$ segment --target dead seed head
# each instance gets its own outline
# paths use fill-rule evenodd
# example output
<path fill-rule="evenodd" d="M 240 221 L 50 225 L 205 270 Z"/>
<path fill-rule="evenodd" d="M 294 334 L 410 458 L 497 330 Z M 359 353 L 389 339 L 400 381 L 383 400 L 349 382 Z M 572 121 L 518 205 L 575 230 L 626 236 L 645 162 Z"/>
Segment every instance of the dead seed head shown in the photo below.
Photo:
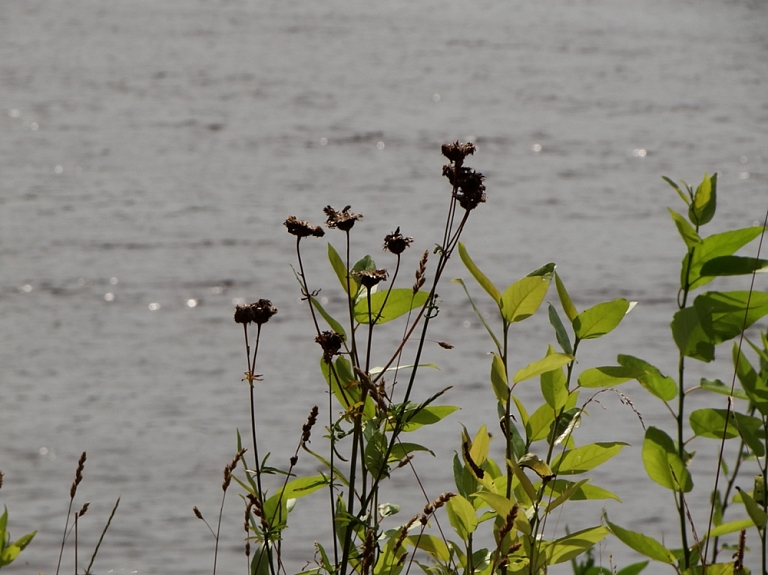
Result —
<path fill-rule="evenodd" d="M 237 305 L 235 310 L 234 317 L 235 322 L 246 325 L 252 322 L 261 325 L 265 323 L 278 312 L 278 309 L 272 305 L 271 301 L 266 299 L 261 299 L 256 302 L 246 305 Z"/>
<path fill-rule="evenodd" d="M 373 270 L 363 270 L 353 271 L 352 274 L 359 279 L 363 286 L 369 289 L 375 286 L 382 281 L 386 281 L 388 273 L 386 269 L 377 269 Z"/>
<path fill-rule="evenodd" d="M 426 249 L 422 256 L 420 261 L 419 266 L 415 274 L 415 282 L 413 286 L 413 292 L 415 295 L 424 284 L 425 282 L 426 265 L 428 260 L 429 253 Z"/>
<path fill-rule="evenodd" d="M 302 438 L 301 440 L 302 444 L 309 442 L 311 434 L 311 431 L 316 422 L 319 411 L 318 406 L 313 406 L 308 418 L 302 429 Z"/>
<path fill-rule="evenodd" d="M 78 462 L 78 466 L 76 472 L 76 476 L 75 480 L 72 485 L 70 491 L 70 497 L 74 499 L 77 489 L 77 488 L 82 481 L 83 477 L 82 473 L 84 469 L 84 464 L 86 460 L 86 452 L 83 452 Z"/>
<path fill-rule="evenodd" d="M 82 517 L 88 510 L 90 503 L 91 502 L 86 502 L 78 513 L 78 517 Z"/>
<path fill-rule="evenodd" d="M 482 174 L 466 167 L 458 167 L 450 165 L 446 165 L 443 169 L 443 175 L 447 177 L 449 181 L 455 190 L 454 195 L 464 209 L 468 211 L 475 209 L 481 203 L 485 203 L 486 199 L 485 188 L 483 181 L 485 178 Z"/>
<path fill-rule="evenodd" d="M 299 220 L 291 214 L 284 223 L 289 233 L 300 238 L 312 236 L 316 237 L 320 237 L 324 236 L 324 230 L 319 226 L 314 226 L 303 220 Z"/>
<path fill-rule="evenodd" d="M 413 238 L 404 236 L 400 232 L 399 226 L 394 233 L 385 236 L 384 240 L 383 249 L 397 255 L 401 254 L 413 242 Z"/>
<path fill-rule="evenodd" d="M 204 520 L 202 514 L 196 505 L 193 508 L 193 512 L 196 517 L 201 520 Z"/>
<path fill-rule="evenodd" d="M 315 342 L 319 344 L 323 350 L 323 356 L 326 363 L 330 363 L 333 356 L 339 354 L 339 353 L 344 341 L 344 337 L 342 335 L 332 331 L 325 331 L 315 337 Z"/>
<path fill-rule="evenodd" d="M 0 488 L 2 488 L 3 480 L 4 475 L 3 472 L 0 472 Z"/>
<path fill-rule="evenodd" d="M 324 208 L 324 213 L 326 214 L 327 218 L 325 225 L 330 228 L 336 228 L 346 232 L 351 230 L 357 220 L 363 219 L 363 215 L 350 212 L 351 206 L 348 205 L 340 212 L 336 210 L 329 205 Z"/>
<path fill-rule="evenodd" d="M 458 167 L 462 165 L 467 155 L 472 155 L 476 150 L 475 145 L 470 142 L 462 144 L 457 141 L 451 144 L 443 144 L 441 150 L 443 155 L 456 165 Z"/>

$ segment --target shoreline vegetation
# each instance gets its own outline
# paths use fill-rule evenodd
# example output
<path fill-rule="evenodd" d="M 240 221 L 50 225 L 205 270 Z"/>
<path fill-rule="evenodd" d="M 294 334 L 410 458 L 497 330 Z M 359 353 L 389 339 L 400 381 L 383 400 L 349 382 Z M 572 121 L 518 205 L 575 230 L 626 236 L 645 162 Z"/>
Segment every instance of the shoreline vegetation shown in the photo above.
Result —
<path fill-rule="evenodd" d="M 579 351 L 610 334 L 638 304 L 619 297 L 581 310 L 554 262 L 545 263 L 508 286 L 497 286 L 475 263 L 461 236 L 489 200 L 484 175 L 465 164 L 476 151 L 474 144 L 456 142 L 442 146 L 447 207 L 443 232 L 420 257 L 415 270 L 406 270 L 401 255 L 426 239 L 409 237 L 397 227 L 385 235 L 378 256 L 355 254 L 355 236 L 365 224 L 361 213 L 325 206 L 323 226 L 290 215 L 283 224 L 296 243 L 295 279 L 312 321 L 314 339 L 319 369 L 316 383 L 327 389 L 327 405 L 310 406 L 292 454 L 271 454 L 259 435 L 259 412 L 275 374 L 259 373 L 260 343 L 278 309 L 268 298 L 235 307 L 234 320 L 243 330 L 251 429 L 237 436 L 236 452 L 223 471 L 221 504 L 212 521 L 195 505 L 192 513 L 207 526 L 213 539 L 211 573 L 217 572 L 225 498 L 233 488 L 242 501 L 243 572 L 252 575 L 287 575 L 288 526 L 300 518 L 301 497 L 324 498 L 327 515 L 319 519 L 326 535 L 307 551 L 305 575 L 402 575 L 422 570 L 426 575 L 537 575 L 569 569 L 576 575 L 635 575 L 642 572 L 723 575 L 768 572 L 768 500 L 764 488 L 768 469 L 768 330 L 755 325 L 768 314 L 768 291 L 756 273 L 768 270 L 768 260 L 760 258 L 766 224 L 704 236 L 704 227 L 716 217 L 718 176 L 706 174 L 696 187 L 663 177 L 685 207 L 668 211 L 681 239 L 677 308 L 670 325 L 679 360 L 676 373 L 663 374 L 650 358 L 618 353 L 614 365 L 589 366 L 579 362 Z M 619 500 L 615 493 L 591 482 L 591 471 L 610 462 L 628 444 L 610 440 L 583 444 L 578 441 L 585 414 L 605 394 L 612 394 L 644 430 L 637 472 L 664 489 L 677 512 L 675 532 L 639 533 L 626 528 L 629 519 L 604 513 L 597 524 L 571 533 L 565 526 L 585 501 Z M 493 350 L 487 363 L 478 365 L 494 396 L 498 418 L 476 429 L 451 427 L 451 385 L 425 397 L 419 387 L 419 374 L 437 366 L 422 360 L 426 345 L 454 346 L 429 338 L 430 323 L 442 312 L 438 289 L 446 289 L 448 264 L 453 275 L 466 271 L 472 280 L 454 279 L 484 327 Z M 458 438 L 452 459 L 442 463 L 453 471 L 454 489 L 436 494 L 418 473 L 418 458 L 435 454 L 412 437 L 415 430 L 437 424 Z M 317 258 L 326 229 L 332 238 L 324 248 L 346 305 L 341 315 L 331 315 L 318 298 L 320 288 L 305 273 L 303 259 Z M 83 452 L 73 481 L 56 574 L 68 545 L 74 549 L 74 571 L 89 573 L 119 505 L 118 498 L 85 570 L 78 563 L 78 525 L 89 504 L 72 514 L 86 459 Z M 549 343 L 520 370 L 511 371 L 515 338 L 526 337 L 522 322 L 537 313 L 546 313 L 552 329 Z M 397 474 L 412 474 L 425 498 L 422 510 L 406 509 L 382 498 L 384 486 Z M 635 380 L 669 413 L 664 427 L 648 426 L 620 385 Z M 35 532 L 10 540 L 7 509 L 0 520 L 0 567 L 10 564 L 34 540 Z M 610 537 L 645 558 L 630 565 L 605 564 L 593 549 Z M 733 378 L 693 380 L 687 369 L 691 362 L 713 363 L 717 346 Z M 689 467 L 699 443 L 710 441 L 720 445 L 716 468 L 695 475 Z M 709 494 L 708 521 L 695 523 L 690 507 L 694 487 Z M 745 276 L 748 287 L 738 291 L 713 291 L 710 283 L 729 276 Z M 522 402 L 517 386 L 541 388 L 539 403 Z M 708 406 L 691 410 L 685 400 L 694 390 L 709 398 Z M 297 472 L 298 459 L 311 458 L 315 472 L 305 476 Z M 490 298 L 496 309 L 492 317 L 480 312 L 479 300 Z M 735 255 L 748 244 L 758 246 L 747 255 Z M 399 343 L 387 348 L 393 332 Z"/>

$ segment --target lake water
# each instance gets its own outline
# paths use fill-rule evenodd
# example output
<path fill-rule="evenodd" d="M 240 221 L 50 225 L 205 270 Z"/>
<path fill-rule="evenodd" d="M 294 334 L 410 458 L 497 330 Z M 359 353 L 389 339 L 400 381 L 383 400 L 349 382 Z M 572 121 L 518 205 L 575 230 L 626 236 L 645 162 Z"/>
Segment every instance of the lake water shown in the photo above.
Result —
<path fill-rule="evenodd" d="M 660 175 L 697 184 L 704 172 L 719 172 L 719 213 L 709 232 L 761 223 L 768 203 L 768 4 L 757 0 L 554 0 L 550 2 L 291 2 L 232 0 L 57 0 L 4 2 L 0 18 L 0 465 L 5 475 L 1 502 L 8 507 L 13 537 L 37 529 L 39 534 L 8 573 L 54 573 L 70 487 L 80 452 L 89 454 L 76 505 L 92 501 L 81 527 L 81 571 L 118 494 L 122 502 L 94 566 L 96 573 L 204 574 L 212 569 L 213 539 L 191 510 L 196 504 L 211 521 L 219 510 L 221 471 L 235 450 L 235 429 L 249 429 L 242 332 L 232 320 L 233 303 L 269 297 L 281 311 L 266 327 L 260 360 L 259 432 L 278 462 L 292 453 L 310 406 L 325 401 L 310 320 L 291 271 L 294 243 L 281 224 L 289 213 L 321 224 L 323 205 L 351 206 L 366 217 L 355 228 L 355 254 L 373 253 L 381 267 L 394 265 L 380 249 L 383 237 L 399 226 L 416 241 L 404 261 L 407 287 L 420 254 L 438 242 L 450 191 L 441 175 L 441 142 L 474 140 L 479 150 L 469 163 L 487 176 L 488 200 L 471 217 L 463 240 L 478 264 L 502 287 L 548 261 L 555 261 L 579 309 L 620 296 L 641 302 L 613 335 L 583 346 L 580 367 L 612 363 L 617 353 L 637 354 L 673 374 L 677 362 L 668 327 L 673 312 L 682 247 L 665 207 L 684 207 Z M 420 379 L 419 398 L 454 385 L 445 400 L 465 408 L 421 437 L 444 458 L 415 460 L 432 496 L 450 487 L 449 458 L 463 423 L 472 431 L 495 420 L 495 406 L 487 379 L 491 343 L 456 284 L 445 283 L 439 292 L 444 302 L 430 337 L 455 344 L 453 351 L 429 347 L 425 359 L 442 367 Z M 673 498 L 646 478 L 640 462 L 641 427 L 632 413 L 607 396 L 583 425 L 578 442 L 620 439 L 632 444 L 594 480 L 625 499 L 605 504 L 613 521 L 676 543 Z M 290 569 L 312 558 L 312 541 L 329 537 L 314 519 L 326 509 L 320 497 L 286 534 Z M 241 506 L 233 488 L 226 503 L 219 572 L 243 573 Z M 543 313 L 513 330 L 514 369 L 542 356 L 553 337 Z M 341 309 L 337 284 L 325 261 L 325 241 L 306 242 L 307 275 L 333 310 Z M 634 383 L 623 386 L 648 423 L 672 428 L 669 416 Z M 388 494 L 403 503 L 402 522 L 424 505 L 404 473 Z M 567 508 L 557 527 L 599 523 L 601 505 Z M 624 566 L 638 557 L 609 539 L 600 556 Z M 701 375 L 730 379 L 727 360 L 720 365 L 691 365 L 691 382 Z M 700 469 L 712 469 L 715 443 L 697 442 Z M 709 478 L 697 485 L 697 519 L 705 514 Z M 538 383 L 518 388 L 530 406 L 538 399 Z M 445 278 L 469 275 L 456 258 Z M 479 288 L 468 282 L 484 311 L 492 312 Z M 325 237 L 341 249 L 342 235 L 330 231 Z M 314 465 L 303 455 L 299 470 L 309 474 Z M 68 546 L 64 564 L 71 573 L 72 551 Z M 724 285 L 747 288 L 743 278 Z"/>

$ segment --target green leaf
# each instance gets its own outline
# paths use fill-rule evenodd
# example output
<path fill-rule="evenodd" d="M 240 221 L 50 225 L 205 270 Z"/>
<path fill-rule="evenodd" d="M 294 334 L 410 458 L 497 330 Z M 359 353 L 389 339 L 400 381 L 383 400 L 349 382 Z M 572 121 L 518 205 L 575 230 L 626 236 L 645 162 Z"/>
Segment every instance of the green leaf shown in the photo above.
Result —
<path fill-rule="evenodd" d="M 762 530 L 768 521 L 768 515 L 755 501 L 749 494 L 737 486 L 736 488 L 741 496 L 743 502 L 749 516 L 757 527 Z"/>
<path fill-rule="evenodd" d="M 713 538 L 732 533 L 741 531 L 743 529 L 747 529 L 755 525 L 752 519 L 744 519 L 722 524 L 712 529 L 709 533 L 709 538 Z"/>
<path fill-rule="evenodd" d="M 338 334 L 342 335 L 345 341 L 347 339 L 345 330 L 343 329 L 342 325 L 331 316 L 326 311 L 323 307 L 315 297 L 310 296 L 310 301 L 312 304 L 318 311 L 328 324 L 332 330 Z"/>
<path fill-rule="evenodd" d="M 642 456 L 646 471 L 650 478 L 660 485 L 674 491 L 690 492 L 693 487 L 691 476 L 677 452 L 673 441 L 665 432 L 655 427 L 649 427 L 645 435 L 642 452 Z"/>
<path fill-rule="evenodd" d="M 684 217 L 672 209 L 668 208 L 669 211 L 680 234 L 688 249 L 698 246 L 702 243 L 702 240 L 698 233 L 695 231 Z"/>
<path fill-rule="evenodd" d="M 449 520 L 454 529 L 462 540 L 466 541 L 469 535 L 473 533 L 477 527 L 478 521 L 474 507 L 467 499 L 460 495 L 454 495 L 446 504 L 446 508 Z"/>
<path fill-rule="evenodd" d="M 648 560 L 632 564 L 620 570 L 616 575 L 639 575 L 648 564 Z"/>
<path fill-rule="evenodd" d="M 572 559 L 584 553 L 609 534 L 609 530 L 603 526 L 597 526 L 569 534 L 559 539 L 554 541 L 549 545 L 543 546 L 546 553 L 546 564 L 552 565 L 564 562 Z"/>
<path fill-rule="evenodd" d="M 500 305 L 501 312 L 505 320 L 510 323 L 518 322 L 528 318 L 536 312 L 546 295 L 552 275 L 541 276 L 527 276 L 510 285 L 501 296 Z"/>
<path fill-rule="evenodd" d="M 492 355 L 492 362 L 490 378 L 493 390 L 497 400 L 505 405 L 509 400 L 509 390 L 507 377 L 505 371 L 505 367 L 502 358 L 498 355 L 494 353 Z"/>
<path fill-rule="evenodd" d="M 414 296 L 412 288 L 399 288 L 388 291 L 381 291 L 371 294 L 371 315 L 374 320 L 381 314 L 377 322 L 379 324 L 393 320 L 425 304 L 430 294 L 424 291 L 419 291 Z M 355 320 L 363 324 L 368 324 L 371 318 L 369 318 L 367 297 L 360 297 L 355 304 L 354 310 Z"/>
<path fill-rule="evenodd" d="M 708 277 L 746 275 L 750 275 L 754 273 L 765 273 L 768 269 L 768 260 L 761 259 L 757 260 L 753 257 L 729 256 L 722 256 L 711 259 L 703 264 L 701 270 L 701 276 Z"/>
<path fill-rule="evenodd" d="M 711 316 L 700 313 L 706 310 L 698 310 L 693 307 L 687 307 L 675 313 L 671 325 L 674 340 L 682 355 L 710 363 L 714 358 L 714 345 L 706 331 L 711 331 Z"/>
<path fill-rule="evenodd" d="M 689 419 L 692 430 L 698 436 L 721 440 L 726 432 L 725 439 L 729 439 L 741 436 L 753 452 L 760 457 L 764 454 L 762 423 L 761 419 L 733 411 L 730 412 L 730 419 L 726 431 L 725 421 L 727 410 L 723 409 L 703 408 L 692 412 Z"/>
<path fill-rule="evenodd" d="M 768 314 L 768 292 L 731 291 L 733 292 L 707 292 L 698 296 L 694 301 L 694 307 L 699 315 L 703 330 L 711 339 L 711 343 L 718 344 L 738 336 L 743 330 L 748 328 L 755 322 Z M 707 317 L 711 318 L 711 323 L 704 321 Z"/>
<path fill-rule="evenodd" d="M 463 243 L 459 241 L 458 248 L 460 258 L 471 274 L 480 285 L 491 297 L 497 305 L 501 306 L 501 294 L 489 278 L 483 274 L 470 257 Z"/>
<path fill-rule="evenodd" d="M 719 439 L 723 438 L 724 431 L 726 431 L 725 439 L 730 439 L 739 436 L 738 431 L 730 424 L 726 427 L 726 409 L 704 408 L 692 411 L 690 415 L 689 421 L 692 431 L 698 436 Z M 731 419 L 734 419 L 733 412 L 731 412 Z"/>
<path fill-rule="evenodd" d="M 544 495 L 548 497 L 550 493 L 557 495 L 571 488 L 571 486 L 578 486 L 578 487 L 569 498 L 573 501 L 613 499 L 617 501 L 622 501 L 615 494 L 603 488 L 580 481 L 576 483 L 562 479 L 557 479 L 548 484 Z"/>
<path fill-rule="evenodd" d="M 357 404 L 361 399 L 360 386 L 353 374 L 348 360 L 344 356 L 339 356 L 333 364 L 333 370 L 321 357 L 320 362 L 321 370 L 332 392 L 344 409 L 348 409 L 353 405 Z"/>
<path fill-rule="evenodd" d="M 450 560 L 451 555 L 447 546 L 443 540 L 435 536 L 427 534 L 407 536 L 403 543 L 410 545 L 423 551 L 430 555 L 433 559 L 439 562 L 446 563 Z"/>
<path fill-rule="evenodd" d="M 620 354 L 617 358 L 617 362 L 624 368 L 641 371 L 641 375 L 636 376 L 637 381 L 652 394 L 663 401 L 670 401 L 676 397 L 678 391 L 676 382 L 671 378 L 662 374 L 656 367 L 641 359 L 633 356 Z"/>
<path fill-rule="evenodd" d="M 413 408 L 406 411 L 405 418 L 405 423 L 402 430 L 405 432 L 410 432 L 423 426 L 435 424 L 460 408 L 453 406 L 426 406 L 417 411 Z"/>
<path fill-rule="evenodd" d="M 733 255 L 736 251 L 756 238 L 762 233 L 762 227 L 753 227 L 727 231 L 719 234 L 714 234 L 703 239 L 700 246 L 693 248 L 689 270 L 689 254 L 685 255 L 682 262 L 681 277 L 681 287 L 693 290 L 710 282 L 715 277 L 702 275 L 702 267 L 709 261 L 719 257 Z"/>
<path fill-rule="evenodd" d="M 573 348 L 566 330 L 555 308 L 550 304 L 548 305 L 550 323 L 555 330 L 558 343 L 566 354 L 573 355 Z"/>
<path fill-rule="evenodd" d="M 705 173 L 703 180 L 697 189 L 692 202 L 689 206 L 689 219 L 695 225 L 699 226 L 704 225 L 711 221 L 716 211 L 716 194 L 717 176 L 716 172 L 712 177 Z"/>
<path fill-rule="evenodd" d="M 608 333 L 617 327 L 625 315 L 631 309 L 630 302 L 623 298 L 608 302 L 604 302 L 596 305 L 580 313 L 573 321 L 573 325 L 576 336 L 579 340 L 591 339 L 598 338 Z"/>
<path fill-rule="evenodd" d="M 724 383 L 720 379 L 712 380 L 702 378 L 700 382 L 701 388 L 710 391 L 723 395 L 730 396 L 731 394 L 731 386 Z M 742 390 L 738 388 L 734 388 L 733 395 L 736 399 L 749 400 L 749 396 Z"/>
<path fill-rule="evenodd" d="M 344 291 L 349 295 L 349 291 L 351 288 L 353 297 L 358 292 L 359 284 L 354 276 L 348 276 L 346 267 L 343 261 L 335 249 L 332 244 L 328 243 L 328 258 L 335 273 Z"/>
<path fill-rule="evenodd" d="M 536 409 L 527 421 L 525 425 L 527 440 L 529 443 L 541 440 L 547 438 L 552 425 L 555 419 L 555 411 L 546 402 Z"/>
<path fill-rule="evenodd" d="M 626 545 L 637 552 L 654 560 L 662 562 L 670 565 L 674 565 L 676 561 L 674 554 L 655 539 L 640 533 L 627 530 L 609 521 L 607 514 L 604 514 L 606 523 L 612 533 Z"/>
<path fill-rule="evenodd" d="M 768 386 L 764 380 L 760 378 L 744 354 L 740 351 L 737 343 L 734 343 L 732 352 L 734 364 L 736 367 L 736 374 L 750 400 L 760 412 L 764 416 L 768 415 Z"/>
<path fill-rule="evenodd" d="M 575 359 L 572 355 L 557 353 L 547 355 L 543 358 L 532 363 L 518 371 L 512 379 L 515 384 L 559 368 L 569 363 Z"/>
<path fill-rule="evenodd" d="M 628 444 L 621 442 L 600 442 L 586 445 L 567 451 L 557 456 L 553 462 L 552 467 L 558 475 L 567 475 L 583 473 L 596 467 L 618 454 L 621 449 Z"/>
<path fill-rule="evenodd" d="M 588 388 L 610 387 L 624 383 L 627 381 L 643 376 L 645 372 L 635 367 L 613 366 L 603 366 L 588 369 L 581 373 L 577 381 L 581 387 Z"/>
<path fill-rule="evenodd" d="M 567 379 L 562 369 L 555 369 L 541 374 L 540 381 L 542 395 L 549 406 L 555 411 L 559 412 L 565 405 L 567 401 L 569 393 L 567 385 Z M 547 354 L 552 355 L 557 353 L 550 344 Z"/>
<path fill-rule="evenodd" d="M 672 188 L 676 190 L 686 205 L 690 205 L 691 199 L 686 196 L 675 182 L 666 176 L 661 176 Z"/>
<path fill-rule="evenodd" d="M 572 301 L 558 273 L 555 273 L 555 277 L 556 287 L 560 301 L 567 318 L 572 322 L 573 322 L 579 313 Z"/>
<path fill-rule="evenodd" d="M 528 453 L 518 460 L 517 464 L 522 468 L 527 468 L 533 470 L 541 479 L 550 479 L 554 477 L 552 470 L 548 464 L 537 455 L 533 453 Z"/>

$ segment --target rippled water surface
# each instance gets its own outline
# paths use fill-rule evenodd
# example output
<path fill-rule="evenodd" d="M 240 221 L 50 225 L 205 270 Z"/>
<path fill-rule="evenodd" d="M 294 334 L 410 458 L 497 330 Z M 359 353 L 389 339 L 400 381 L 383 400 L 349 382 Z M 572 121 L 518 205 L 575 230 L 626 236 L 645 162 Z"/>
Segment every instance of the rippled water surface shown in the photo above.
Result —
<path fill-rule="evenodd" d="M 356 254 L 373 253 L 382 267 L 395 265 L 380 249 L 383 236 L 399 226 L 416 241 L 404 262 L 407 287 L 420 253 L 438 242 L 450 191 L 441 173 L 440 143 L 471 138 L 479 147 L 470 164 L 487 175 L 488 202 L 471 215 L 464 239 L 476 262 L 501 286 L 553 260 L 580 308 L 620 296 L 641 302 L 612 337 L 583 346 L 582 366 L 612 362 L 619 351 L 643 356 L 671 374 L 677 365 L 669 334 L 682 247 L 665 209 L 680 202 L 659 176 L 697 182 L 705 171 L 719 173 L 719 213 L 711 231 L 761 222 L 768 203 L 768 5 L 756 0 L 597 0 L 537 2 L 349 2 L 28 0 L 4 3 L 0 16 L 0 463 L 5 476 L 1 501 L 9 507 L 13 534 L 40 531 L 9 573 L 54 572 L 71 480 L 81 451 L 89 455 L 77 502 L 92 501 L 81 527 L 82 556 L 92 546 L 118 494 L 122 501 L 95 565 L 95 572 L 190 574 L 211 572 L 213 539 L 191 510 L 195 504 L 213 521 L 220 501 L 221 470 L 235 451 L 235 429 L 248 429 L 242 334 L 232 319 L 233 303 L 267 297 L 281 310 L 265 329 L 259 371 L 265 374 L 257 407 L 262 438 L 279 462 L 292 453 L 310 406 L 324 401 L 310 322 L 291 269 L 294 243 L 281 224 L 289 213 L 321 223 L 323 205 L 351 205 L 366 218 L 355 227 Z M 460 422 L 473 429 L 496 418 L 485 353 L 493 347 L 456 284 L 445 283 L 432 337 L 455 344 L 451 352 L 432 345 L 425 356 L 442 367 L 420 379 L 420 397 L 454 385 L 446 398 L 465 409 L 420 439 L 435 446 L 442 459 L 416 458 L 433 496 L 450 486 L 449 453 L 457 445 Z M 645 478 L 640 462 L 641 424 L 613 398 L 605 398 L 582 428 L 582 442 L 616 438 L 633 444 L 594 480 L 626 500 L 607 504 L 611 517 L 631 528 L 674 539 L 672 498 Z M 321 497 L 286 534 L 293 570 L 312 554 L 312 541 L 329 537 L 317 518 L 327 504 Z M 241 507 L 233 492 L 226 503 L 219 571 L 243 573 Z M 515 368 L 543 354 L 552 337 L 543 314 L 514 331 Z M 343 307 L 325 259 L 325 241 L 306 242 L 307 273 L 335 312 Z M 625 386 L 648 424 L 670 425 L 665 412 L 632 383 Z M 385 496 L 402 501 L 408 518 L 423 505 L 404 473 Z M 559 527 L 599 522 L 600 506 L 561 516 Z M 691 367 L 692 376 L 729 377 L 727 364 Z M 636 557 L 611 540 L 603 552 L 624 565 Z M 702 467 L 711 469 L 713 444 L 697 445 Z M 536 401 L 536 383 L 520 391 L 525 400 Z M 468 276 L 457 259 L 447 276 Z M 705 479 L 696 488 L 703 502 L 710 487 Z M 303 456 L 300 472 L 312 472 L 313 463 Z M 325 238 L 342 247 L 342 235 L 331 232 Z"/>

